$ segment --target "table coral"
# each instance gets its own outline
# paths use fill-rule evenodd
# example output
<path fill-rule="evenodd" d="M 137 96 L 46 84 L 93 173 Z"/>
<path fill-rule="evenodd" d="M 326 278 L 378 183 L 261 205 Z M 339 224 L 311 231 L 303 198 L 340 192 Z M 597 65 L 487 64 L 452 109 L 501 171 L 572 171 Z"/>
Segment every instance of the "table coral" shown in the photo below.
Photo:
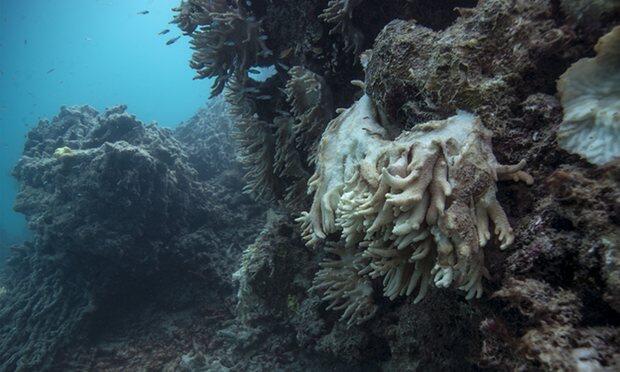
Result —
<path fill-rule="evenodd" d="M 318 150 L 316 171 L 309 181 L 309 192 L 315 193 L 311 209 L 299 218 L 307 244 L 313 246 L 331 234 L 340 231 L 346 249 L 361 249 L 369 263 L 359 274 L 383 278 L 384 295 L 392 299 L 400 295 L 410 295 L 417 288 L 416 303 L 424 297 L 431 281 L 438 287 L 457 287 L 467 293 L 467 299 L 482 296 L 482 278 L 485 273 L 483 248 L 491 238 L 489 227 L 491 220 L 503 250 L 513 242 L 514 236 L 506 214 L 496 198 L 496 182 L 502 180 L 533 182 L 532 178 L 522 170 L 526 162 L 513 165 L 500 165 L 494 157 L 491 144 L 491 134 L 473 114 L 462 112 L 445 120 L 422 123 L 391 141 L 380 122 L 374 104 L 368 96 L 364 97 L 330 123 L 323 136 Z"/>
<path fill-rule="evenodd" d="M 591 58 L 585 58 L 578 61 L 569 68 L 560 78 L 558 82 L 558 88 L 564 110 L 564 120 L 558 132 L 558 140 L 561 147 L 570 152 L 579 154 L 590 162 L 599 165 L 603 164 L 620 157 L 620 26 L 616 26 L 612 31 L 601 38 L 595 47 L 598 56 Z"/>

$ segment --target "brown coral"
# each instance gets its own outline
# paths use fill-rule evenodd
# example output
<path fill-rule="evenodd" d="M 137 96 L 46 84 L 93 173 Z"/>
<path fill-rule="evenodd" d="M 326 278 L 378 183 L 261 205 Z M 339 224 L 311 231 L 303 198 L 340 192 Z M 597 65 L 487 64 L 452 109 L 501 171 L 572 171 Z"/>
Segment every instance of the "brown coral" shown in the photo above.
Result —
<path fill-rule="evenodd" d="M 212 96 L 219 95 L 234 74 L 245 74 L 250 67 L 259 64 L 273 54 L 265 44 L 266 37 L 263 33 L 261 23 L 241 1 L 236 1 L 234 6 L 228 5 L 222 1 L 192 1 L 188 3 L 184 2 L 176 9 L 178 13 L 173 22 L 177 23 L 181 29 L 192 36 L 191 45 L 195 51 L 190 62 L 191 67 L 197 71 L 196 79 L 215 78 L 212 90 Z"/>

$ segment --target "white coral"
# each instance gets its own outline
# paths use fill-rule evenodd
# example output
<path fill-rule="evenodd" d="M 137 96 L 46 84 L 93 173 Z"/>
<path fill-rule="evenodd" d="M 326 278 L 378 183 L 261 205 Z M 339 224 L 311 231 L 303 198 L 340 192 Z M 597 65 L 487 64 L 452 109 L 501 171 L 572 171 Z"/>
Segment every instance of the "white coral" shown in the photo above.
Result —
<path fill-rule="evenodd" d="M 373 317 L 377 309 L 373 299 L 373 289 L 369 279 L 364 277 L 359 273 L 366 265 L 363 258 L 355 249 L 339 247 L 329 244 L 325 249 L 329 253 L 338 257 L 335 259 L 329 258 L 320 263 L 321 270 L 316 274 L 313 285 L 310 291 L 318 291 L 323 293 L 322 300 L 330 302 L 326 309 L 343 310 L 340 320 L 347 322 L 348 326 L 361 323 Z"/>
<path fill-rule="evenodd" d="M 462 111 L 448 119 L 420 124 L 391 141 L 379 122 L 375 106 L 367 95 L 363 97 L 330 123 L 323 136 L 318 150 L 316 171 L 309 183 L 309 192 L 315 193 L 311 210 L 299 217 L 308 245 L 314 245 L 329 234 L 340 232 L 347 249 L 359 249 L 370 262 L 360 273 L 374 278 L 383 277 L 384 295 L 392 299 L 417 292 L 416 303 L 424 297 L 431 283 L 438 287 L 455 287 L 465 291 L 468 299 L 482 296 L 482 277 L 486 275 L 482 248 L 491 238 L 489 227 L 491 221 L 503 249 L 513 243 L 514 235 L 506 214 L 495 197 L 497 180 L 534 181 L 522 169 L 526 162 L 508 166 L 499 164 L 492 153 L 491 134 L 474 115 Z"/>
<path fill-rule="evenodd" d="M 595 47 L 598 56 L 591 58 L 585 58 L 578 61 L 569 68 L 560 78 L 558 86 L 564 111 L 564 117 L 563 122 L 558 131 L 558 140 L 561 147 L 570 152 L 579 154 L 594 164 L 601 165 L 620 157 L 620 26 L 616 26 L 612 31 L 601 38 Z"/>

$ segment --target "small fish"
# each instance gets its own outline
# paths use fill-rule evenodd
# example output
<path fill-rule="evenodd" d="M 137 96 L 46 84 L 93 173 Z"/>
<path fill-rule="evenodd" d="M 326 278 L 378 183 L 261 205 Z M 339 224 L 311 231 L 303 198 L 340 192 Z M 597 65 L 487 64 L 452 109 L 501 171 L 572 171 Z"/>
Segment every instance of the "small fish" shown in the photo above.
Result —
<path fill-rule="evenodd" d="M 162 31 L 157 34 L 159 35 L 164 35 L 170 32 L 170 30 L 169 29 L 166 29 L 162 30 Z"/>
<path fill-rule="evenodd" d="M 261 35 L 257 38 L 260 40 L 264 41 L 268 40 L 268 36 L 266 35 Z"/>
<path fill-rule="evenodd" d="M 145 15 L 151 13 L 147 10 L 144 10 L 137 13 L 139 15 Z"/>
<path fill-rule="evenodd" d="M 260 71 L 256 69 L 252 68 L 247 71 L 251 74 L 260 74 Z"/>
<path fill-rule="evenodd" d="M 47 72 L 47 74 L 49 74 L 55 71 L 55 68 L 51 68 L 53 69 L 49 69 Z"/>
<path fill-rule="evenodd" d="M 261 100 L 269 100 L 273 97 L 270 95 L 260 95 L 262 96 L 257 96 L 256 99 Z"/>
<path fill-rule="evenodd" d="M 228 41 L 224 43 L 224 45 L 229 46 L 235 46 L 235 42 L 233 41 Z"/>
<path fill-rule="evenodd" d="M 166 43 L 166 45 L 170 45 L 176 42 L 181 36 L 177 36 L 173 38 L 168 40 Z"/>

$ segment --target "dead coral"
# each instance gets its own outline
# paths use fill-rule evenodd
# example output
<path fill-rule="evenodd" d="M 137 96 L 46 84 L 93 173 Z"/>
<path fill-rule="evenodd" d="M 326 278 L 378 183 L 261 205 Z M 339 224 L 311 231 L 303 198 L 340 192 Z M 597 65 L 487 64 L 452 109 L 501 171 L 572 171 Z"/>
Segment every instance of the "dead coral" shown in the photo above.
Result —
<path fill-rule="evenodd" d="M 582 303 L 572 291 L 554 289 L 546 283 L 532 279 L 520 279 L 510 278 L 494 296 L 507 301 L 509 307 L 515 307 L 527 320 L 527 328 L 519 335 L 513 335 L 502 324 L 500 320 L 487 319 L 481 329 L 487 337 L 484 342 L 482 360 L 490 365 L 510 365 L 514 368 L 522 369 L 541 368 L 545 370 L 617 370 L 620 359 L 620 350 L 619 346 L 620 334 L 618 328 L 604 327 L 584 327 L 578 326 L 582 317 L 581 311 Z M 503 361 L 498 355 L 503 353 Z"/>
<path fill-rule="evenodd" d="M 524 91 L 533 93 L 551 89 L 548 76 L 556 72 L 548 70 L 560 66 L 579 49 L 564 48 L 576 37 L 567 27 L 559 27 L 553 17 L 554 11 L 552 1 L 537 0 L 533 1 L 479 1 L 477 7 L 470 9 L 459 9 L 461 15 L 452 26 L 440 31 L 434 31 L 414 21 L 394 20 L 386 26 L 376 39 L 367 72 L 368 93 L 386 113 L 392 122 L 412 125 L 420 121 L 445 118 L 458 109 L 468 110 L 480 116 L 487 126 L 493 130 L 505 127 L 512 111 L 520 104 Z"/>

